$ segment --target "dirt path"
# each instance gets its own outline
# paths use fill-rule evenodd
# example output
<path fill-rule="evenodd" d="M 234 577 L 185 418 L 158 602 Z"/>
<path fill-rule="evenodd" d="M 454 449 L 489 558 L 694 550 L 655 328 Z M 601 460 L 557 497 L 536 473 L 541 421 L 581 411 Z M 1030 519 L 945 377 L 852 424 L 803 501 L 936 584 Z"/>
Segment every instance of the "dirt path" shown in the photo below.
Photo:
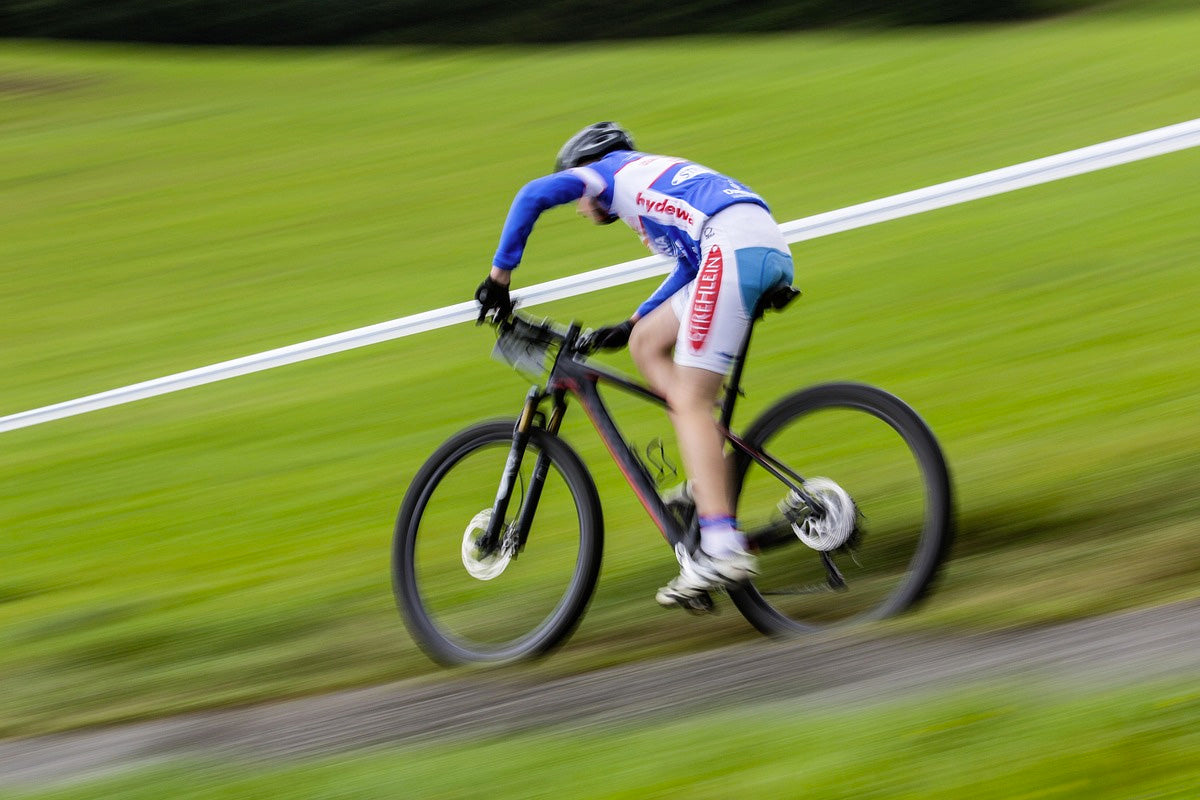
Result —
<path fill-rule="evenodd" d="M 379 745 L 563 725 L 582 727 L 636 717 L 679 715 L 751 701 L 803 697 L 814 705 L 857 705 L 968 682 L 1014 678 L 1122 685 L 1165 675 L 1200 675 L 1200 600 L 1036 629 L 963 637 L 838 635 L 815 637 L 783 643 L 760 642 L 545 681 L 498 671 L 467 672 L 439 682 L 412 681 L 257 707 L 200 713 L 113 728 L 0 743 L 0 786 L 30 785 L 97 774 L 182 756 L 264 759 L 298 757 Z"/>

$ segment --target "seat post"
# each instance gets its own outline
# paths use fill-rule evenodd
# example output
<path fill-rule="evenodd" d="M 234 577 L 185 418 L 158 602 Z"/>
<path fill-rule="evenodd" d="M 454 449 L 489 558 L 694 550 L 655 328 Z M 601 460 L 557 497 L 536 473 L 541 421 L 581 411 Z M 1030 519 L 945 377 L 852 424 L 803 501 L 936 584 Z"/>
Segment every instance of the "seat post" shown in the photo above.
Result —
<path fill-rule="evenodd" d="M 728 429 L 730 425 L 736 400 L 740 392 L 740 383 L 743 372 L 752 334 L 758 320 L 762 318 L 766 305 L 766 293 L 759 299 L 745 332 L 726 386 L 726 392 L 721 407 L 720 422 L 721 428 Z"/>
<path fill-rule="evenodd" d="M 782 283 L 762 293 L 757 302 L 738 351 L 734 366 L 726 386 L 726 392 L 721 406 L 720 423 L 722 428 L 729 429 L 736 400 L 740 393 L 740 383 L 751 338 L 755 326 L 769 308 L 781 310 L 800 294 L 799 290 L 786 283 Z"/>

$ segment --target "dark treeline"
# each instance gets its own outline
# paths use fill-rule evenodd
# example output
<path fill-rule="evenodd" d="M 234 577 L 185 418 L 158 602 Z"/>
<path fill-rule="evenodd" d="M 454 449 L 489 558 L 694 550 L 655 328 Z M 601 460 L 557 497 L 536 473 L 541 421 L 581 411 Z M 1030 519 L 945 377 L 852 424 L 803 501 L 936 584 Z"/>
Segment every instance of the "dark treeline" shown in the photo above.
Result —
<path fill-rule="evenodd" d="M 367 42 L 390 43 L 500 43 L 568 41 L 767 31 L 846 25 L 905 26 L 1031 18 L 1089 4 L 1087 0 L 755 0 L 631 0 L 615 3 L 551 0 L 526 4 L 477 0 L 171 0 L 0 0 L 0 36 L 184 43 L 286 45 Z"/>

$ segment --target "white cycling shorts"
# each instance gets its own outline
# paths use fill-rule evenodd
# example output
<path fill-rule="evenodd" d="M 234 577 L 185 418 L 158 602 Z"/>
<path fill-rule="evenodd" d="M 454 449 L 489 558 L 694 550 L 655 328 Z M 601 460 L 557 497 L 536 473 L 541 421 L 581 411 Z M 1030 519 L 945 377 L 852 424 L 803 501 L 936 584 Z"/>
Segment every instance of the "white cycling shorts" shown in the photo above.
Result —
<path fill-rule="evenodd" d="M 790 284 L 793 278 L 793 262 L 787 244 L 770 214 L 757 204 L 739 203 L 722 210 L 707 221 L 701 237 L 701 267 L 695 279 L 672 296 L 669 302 L 680 324 L 674 352 L 674 363 L 724 374 L 728 373 L 741 345 L 757 301 L 764 291 L 782 283 Z"/>

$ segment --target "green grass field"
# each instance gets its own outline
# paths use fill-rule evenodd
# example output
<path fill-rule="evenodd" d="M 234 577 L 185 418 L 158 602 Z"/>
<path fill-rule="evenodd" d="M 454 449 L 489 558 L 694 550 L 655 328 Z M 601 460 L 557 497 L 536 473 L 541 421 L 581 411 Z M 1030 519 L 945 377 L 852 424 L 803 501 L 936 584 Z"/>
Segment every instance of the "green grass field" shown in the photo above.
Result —
<path fill-rule="evenodd" d="M 0 43 L 0 376 L 0 414 L 15 412 L 468 299 L 487 267 L 512 192 L 547 169 L 561 140 L 587 121 L 614 117 L 633 129 L 644 149 L 679 153 L 739 177 L 765 195 L 783 221 L 1193 118 L 1200 107 L 1200 12 L 1167 2 L 1146 13 L 1117 9 L 1025 25 L 517 49 L 382 49 L 254 52 Z M 392 605 L 387 566 L 392 520 L 410 476 L 443 438 L 477 418 L 515 414 L 526 386 L 488 356 L 489 333 L 463 325 L 0 436 L 0 735 L 20 735 L 322 691 L 434 672 L 406 636 Z M 896 624 L 942 630 L 1023 625 L 1194 596 L 1200 560 L 1197 514 L 1200 248 L 1200 152 L 1192 150 L 794 246 L 802 302 L 760 329 L 742 420 L 794 386 L 846 377 L 885 385 L 920 410 L 941 438 L 955 473 L 963 529 L 940 592 L 920 613 Z M 511 670 L 571 671 L 755 637 L 733 612 L 705 621 L 663 613 L 651 601 L 674 562 L 579 414 L 567 420 L 566 435 L 595 473 L 605 504 L 608 544 L 599 591 L 575 639 L 548 663 Z M 542 220 L 515 281 L 526 285 L 644 255 L 634 236 L 587 226 L 564 208 Z M 546 313 L 596 324 L 617 320 L 653 289 L 648 282 L 557 302 Z M 614 404 L 633 439 L 665 432 L 666 422 L 645 408 Z"/>

